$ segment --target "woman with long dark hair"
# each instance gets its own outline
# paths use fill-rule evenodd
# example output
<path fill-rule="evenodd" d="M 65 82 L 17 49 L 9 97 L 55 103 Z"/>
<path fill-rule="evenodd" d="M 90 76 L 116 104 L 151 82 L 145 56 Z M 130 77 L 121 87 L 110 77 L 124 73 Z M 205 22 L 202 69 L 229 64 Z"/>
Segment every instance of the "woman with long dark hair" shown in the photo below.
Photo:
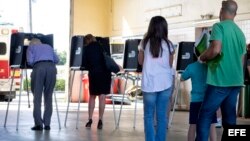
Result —
<path fill-rule="evenodd" d="M 166 20 L 161 16 L 156 16 L 151 18 L 149 25 L 148 30 L 144 37 L 139 46 L 139 52 L 138 59 L 139 63 L 143 66 L 142 75 L 142 89 L 143 93 L 144 115 L 144 121 L 145 141 L 166 141 L 166 135 L 167 131 L 168 119 L 166 112 L 168 111 L 171 94 L 173 78 L 173 71 L 172 66 L 173 60 L 174 48 L 172 42 L 168 38 L 168 25 Z M 154 129 L 154 113 L 156 113 L 156 129 Z"/>

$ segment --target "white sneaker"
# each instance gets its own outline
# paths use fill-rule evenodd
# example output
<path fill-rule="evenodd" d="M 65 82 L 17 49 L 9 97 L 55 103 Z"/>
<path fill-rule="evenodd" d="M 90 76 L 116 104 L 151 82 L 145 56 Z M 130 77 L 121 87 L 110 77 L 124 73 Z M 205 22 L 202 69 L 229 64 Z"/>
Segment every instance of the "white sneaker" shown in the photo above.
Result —
<path fill-rule="evenodd" d="M 215 123 L 215 127 L 217 128 L 221 128 L 222 126 L 222 120 L 221 119 L 217 119 L 217 123 Z"/>

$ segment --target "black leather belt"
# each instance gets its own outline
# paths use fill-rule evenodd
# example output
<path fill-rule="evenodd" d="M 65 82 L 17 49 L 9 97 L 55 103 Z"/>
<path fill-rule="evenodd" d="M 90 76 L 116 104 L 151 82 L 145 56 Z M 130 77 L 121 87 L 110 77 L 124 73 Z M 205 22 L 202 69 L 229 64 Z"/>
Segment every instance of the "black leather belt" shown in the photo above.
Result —
<path fill-rule="evenodd" d="M 54 62 L 51 60 L 40 60 L 42 61 L 38 61 L 33 64 L 35 65 L 42 62 Z"/>

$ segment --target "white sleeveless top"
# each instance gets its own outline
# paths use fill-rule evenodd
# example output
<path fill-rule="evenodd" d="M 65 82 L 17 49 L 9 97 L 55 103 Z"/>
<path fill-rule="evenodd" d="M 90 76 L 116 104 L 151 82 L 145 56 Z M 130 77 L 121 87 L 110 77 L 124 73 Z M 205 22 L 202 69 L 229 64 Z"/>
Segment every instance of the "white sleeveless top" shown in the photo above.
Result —
<path fill-rule="evenodd" d="M 157 58 L 153 58 L 151 52 L 150 54 L 149 47 L 150 45 L 149 40 L 147 43 L 144 52 L 144 57 L 142 73 L 142 79 L 141 83 L 142 87 L 142 91 L 147 92 L 156 92 L 165 90 L 171 87 L 173 78 L 173 71 L 169 64 L 169 54 L 168 45 L 164 39 L 161 43 L 163 50 L 162 56 L 161 56 Z M 143 50 L 142 40 L 138 47 L 141 50 Z M 170 43 L 169 42 L 170 48 L 170 52 L 173 52 L 173 45 Z"/>

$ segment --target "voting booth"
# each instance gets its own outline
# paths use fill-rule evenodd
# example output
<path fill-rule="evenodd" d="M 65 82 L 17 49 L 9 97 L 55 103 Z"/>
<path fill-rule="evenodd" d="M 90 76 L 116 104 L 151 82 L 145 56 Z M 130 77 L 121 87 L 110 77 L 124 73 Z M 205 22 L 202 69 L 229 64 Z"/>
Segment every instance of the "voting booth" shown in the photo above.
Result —
<path fill-rule="evenodd" d="M 177 62 L 176 69 L 177 71 L 181 71 L 185 70 L 186 67 L 191 63 L 192 63 L 198 59 L 193 55 L 194 49 L 194 42 L 180 42 L 178 47 Z"/>
<path fill-rule="evenodd" d="M 84 36 L 76 35 L 77 36 L 73 36 L 71 39 L 70 57 L 70 68 L 73 69 L 78 69 L 83 70 L 85 68 L 83 59 L 84 49 Z"/>
<path fill-rule="evenodd" d="M 125 41 L 124 56 L 123 64 L 123 68 L 128 71 L 140 72 L 142 71 L 142 67 L 143 66 L 139 65 L 138 60 L 138 46 L 141 40 L 142 39 L 129 39 Z"/>
<path fill-rule="evenodd" d="M 16 32 L 11 34 L 10 48 L 9 65 L 11 69 L 13 72 L 11 78 L 11 83 L 10 90 L 11 92 L 14 83 L 15 73 L 17 70 L 21 70 L 20 79 L 19 97 L 17 114 L 17 118 L 16 131 L 17 129 L 18 131 L 20 110 L 22 87 L 23 82 L 24 74 L 26 74 L 26 82 L 28 83 L 27 69 L 32 69 L 32 66 L 27 65 L 27 59 L 26 52 L 29 45 L 30 40 L 34 38 L 39 38 L 41 42 L 45 44 L 49 44 L 52 48 L 53 46 L 53 34 L 43 35 L 45 34 L 37 33 L 30 33 Z M 6 126 L 8 115 L 10 101 L 9 97 L 6 112 L 4 127 L 6 127 Z M 54 99 L 55 99 L 57 115 L 58 115 L 59 129 L 61 128 L 60 123 L 58 108 L 56 99 L 56 95 L 54 93 Z M 30 107 L 29 92 L 30 91 L 27 91 L 28 99 L 28 107 Z M 25 85 L 28 87 L 28 84 Z"/>
<path fill-rule="evenodd" d="M 29 41 L 33 38 L 37 38 L 40 39 L 42 43 L 49 44 L 52 48 L 53 46 L 53 34 L 44 35 L 39 33 L 38 34 L 30 33 L 24 33 L 16 32 L 18 33 L 13 33 L 11 36 L 10 50 L 10 54 L 9 59 L 10 60 L 9 64 L 11 68 L 22 68 L 20 69 L 33 68 L 27 64 L 26 53 L 27 49 L 29 45 Z"/>

